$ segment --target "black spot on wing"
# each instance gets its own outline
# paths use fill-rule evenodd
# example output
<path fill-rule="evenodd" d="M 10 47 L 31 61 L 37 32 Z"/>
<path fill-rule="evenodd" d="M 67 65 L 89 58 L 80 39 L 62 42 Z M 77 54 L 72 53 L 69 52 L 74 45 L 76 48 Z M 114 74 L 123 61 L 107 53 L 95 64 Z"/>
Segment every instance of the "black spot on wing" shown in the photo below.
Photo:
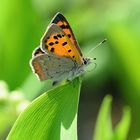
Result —
<path fill-rule="evenodd" d="M 58 44 L 60 42 L 56 41 L 55 40 L 55 44 Z"/>
<path fill-rule="evenodd" d="M 67 51 L 70 52 L 71 52 L 71 48 L 70 50 Z"/>
<path fill-rule="evenodd" d="M 64 24 L 60 26 L 60 28 L 65 29 L 69 29 L 70 28 L 69 25 L 64 25 Z"/>
<path fill-rule="evenodd" d="M 52 52 L 54 52 L 55 49 L 53 47 L 49 50 Z"/>
<path fill-rule="evenodd" d="M 58 37 L 57 36 L 53 36 L 54 39 L 58 39 Z"/>
<path fill-rule="evenodd" d="M 67 42 L 63 42 L 62 45 L 63 46 L 67 45 Z"/>
<path fill-rule="evenodd" d="M 57 36 L 58 38 L 62 38 L 62 37 L 59 33 Z"/>
<path fill-rule="evenodd" d="M 65 29 L 65 25 L 64 24 L 60 26 L 60 28 Z"/>
<path fill-rule="evenodd" d="M 49 43 L 50 47 L 51 46 L 55 44 L 52 42 Z"/>
<path fill-rule="evenodd" d="M 51 38 L 49 37 L 47 37 L 44 42 L 46 43 L 48 40 L 49 39 Z"/>
<path fill-rule="evenodd" d="M 70 38 L 71 38 L 71 35 L 70 34 L 66 35 Z"/>

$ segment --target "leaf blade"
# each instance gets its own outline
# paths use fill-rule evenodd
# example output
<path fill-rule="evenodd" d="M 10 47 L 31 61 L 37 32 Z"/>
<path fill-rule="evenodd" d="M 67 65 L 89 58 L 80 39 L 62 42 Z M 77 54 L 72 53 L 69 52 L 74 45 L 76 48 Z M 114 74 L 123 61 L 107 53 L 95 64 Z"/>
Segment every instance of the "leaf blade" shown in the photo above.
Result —
<path fill-rule="evenodd" d="M 131 111 L 129 107 L 125 107 L 123 111 L 123 115 L 120 121 L 115 128 L 114 133 L 114 140 L 117 140 L 115 139 L 120 140 L 126 140 L 127 138 L 128 132 L 130 127 L 131 117 Z"/>
<path fill-rule="evenodd" d="M 66 139 L 65 140 L 69 138 L 70 139 L 71 137 L 77 140 L 77 137 L 75 131 L 77 132 L 77 119 L 75 119 L 77 114 L 78 103 L 79 99 L 80 87 L 81 83 L 78 78 L 68 83 L 68 84 L 57 87 L 45 93 L 39 97 L 28 106 L 27 108 L 19 117 L 11 131 L 7 139 L 8 140 L 26 139 L 26 140 L 30 139 L 34 139 L 38 138 L 38 140 L 50 139 L 53 140 L 60 140 L 60 137 L 64 136 L 67 137 L 62 139 Z M 63 130 L 67 130 L 61 133 L 61 129 L 63 125 Z"/>
<path fill-rule="evenodd" d="M 96 127 L 95 128 L 93 140 L 110 140 L 112 137 L 113 133 L 111 119 L 110 115 L 111 107 L 111 103 L 112 99 L 111 96 L 107 95 L 104 99 L 101 106 L 98 116 L 96 123 Z"/>

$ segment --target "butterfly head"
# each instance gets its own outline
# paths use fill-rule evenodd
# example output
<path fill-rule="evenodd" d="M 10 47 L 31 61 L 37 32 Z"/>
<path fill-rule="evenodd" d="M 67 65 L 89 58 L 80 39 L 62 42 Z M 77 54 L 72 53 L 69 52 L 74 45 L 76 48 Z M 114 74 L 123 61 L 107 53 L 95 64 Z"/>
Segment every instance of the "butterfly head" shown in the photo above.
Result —
<path fill-rule="evenodd" d="M 92 59 L 88 57 L 84 58 L 83 59 L 83 64 L 85 65 L 89 65 L 90 64 Z"/>

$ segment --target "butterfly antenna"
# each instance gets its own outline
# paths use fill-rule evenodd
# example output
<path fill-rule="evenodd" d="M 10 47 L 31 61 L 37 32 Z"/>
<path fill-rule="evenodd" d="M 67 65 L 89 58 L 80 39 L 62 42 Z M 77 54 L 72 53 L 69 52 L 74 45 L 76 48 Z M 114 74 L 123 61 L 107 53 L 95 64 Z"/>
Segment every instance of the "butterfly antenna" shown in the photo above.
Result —
<path fill-rule="evenodd" d="M 88 54 L 97 48 L 102 44 L 106 42 L 108 40 L 106 38 L 103 40 L 93 48 L 86 54 Z"/>

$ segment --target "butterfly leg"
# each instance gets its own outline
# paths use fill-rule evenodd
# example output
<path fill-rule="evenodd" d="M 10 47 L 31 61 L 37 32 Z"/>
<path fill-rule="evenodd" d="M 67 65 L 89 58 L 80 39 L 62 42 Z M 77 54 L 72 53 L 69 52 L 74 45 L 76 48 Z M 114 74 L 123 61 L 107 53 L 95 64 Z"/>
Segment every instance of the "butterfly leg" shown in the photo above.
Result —
<path fill-rule="evenodd" d="M 59 81 L 53 81 L 52 86 L 54 86 L 58 85 Z"/>
<path fill-rule="evenodd" d="M 70 82 L 72 80 L 68 79 L 67 78 L 66 82 Z"/>

